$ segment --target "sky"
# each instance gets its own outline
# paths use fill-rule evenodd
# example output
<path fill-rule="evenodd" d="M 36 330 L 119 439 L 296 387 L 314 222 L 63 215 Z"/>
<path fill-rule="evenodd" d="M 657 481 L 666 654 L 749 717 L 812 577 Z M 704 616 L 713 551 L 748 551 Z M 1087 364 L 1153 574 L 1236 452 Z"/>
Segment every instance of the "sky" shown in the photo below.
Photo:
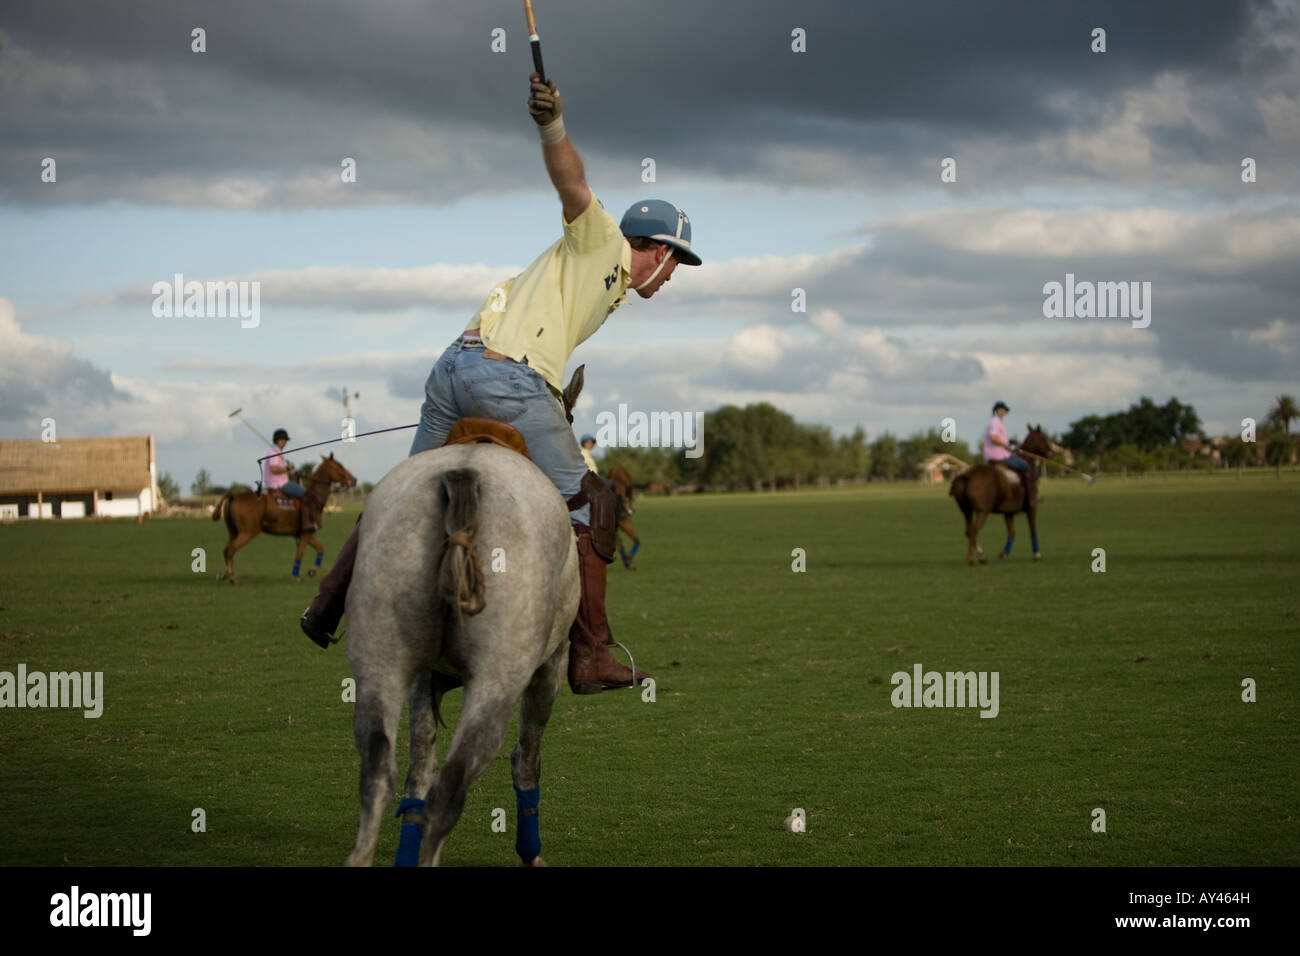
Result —
<path fill-rule="evenodd" d="M 1008 402 L 1011 434 L 1034 422 L 1057 434 L 1080 416 L 1120 410 L 1144 396 L 1193 404 L 1210 434 L 1234 432 L 1300 383 L 1300 3 L 1295 0 L 872 2 L 536 0 L 545 67 L 563 95 L 565 123 L 595 193 L 615 216 L 642 198 L 668 198 L 688 212 L 702 267 L 681 267 L 650 301 L 633 294 L 569 360 L 587 368 L 574 428 L 593 432 L 600 412 L 702 410 L 769 401 L 803 422 L 904 435 L 955 419 L 958 438 L 976 445 L 995 401 Z M 518 272 L 560 236 L 561 214 L 525 104 L 532 63 L 518 0 L 228 0 L 221 4 L 142 0 L 122 4 L 5 0 L 0 26 L 0 438 L 38 438 L 51 417 L 61 438 L 153 433 L 160 465 L 185 491 L 201 467 L 218 483 L 256 479 L 260 440 L 229 414 L 236 409 L 265 436 L 283 426 L 298 445 L 340 436 L 346 386 L 359 432 L 416 423 L 430 367 L 499 281 Z M 259 317 L 156 315 L 154 284 L 183 279 L 258 284 Z M 1148 325 L 1136 318 L 1044 315 L 1045 285 L 1067 279 L 1150 288 Z M 363 481 L 376 481 L 407 454 L 411 430 L 328 447 Z"/>

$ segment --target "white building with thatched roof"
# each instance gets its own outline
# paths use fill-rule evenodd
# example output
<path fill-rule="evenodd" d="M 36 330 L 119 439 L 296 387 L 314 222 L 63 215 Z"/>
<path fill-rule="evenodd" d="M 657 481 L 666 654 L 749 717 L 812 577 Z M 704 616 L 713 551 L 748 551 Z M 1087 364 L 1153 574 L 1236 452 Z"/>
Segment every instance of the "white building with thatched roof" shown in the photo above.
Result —
<path fill-rule="evenodd" d="M 920 481 L 925 484 L 931 484 L 942 483 L 950 477 L 970 467 L 967 463 L 949 454 L 940 453 L 931 456 L 920 463 L 918 467 Z"/>
<path fill-rule="evenodd" d="M 153 436 L 136 436 L 68 439 L 52 442 L 37 440 L 0 441 L 0 519 L 98 516 L 103 517 L 138 516 L 155 511 L 161 505 Z"/>

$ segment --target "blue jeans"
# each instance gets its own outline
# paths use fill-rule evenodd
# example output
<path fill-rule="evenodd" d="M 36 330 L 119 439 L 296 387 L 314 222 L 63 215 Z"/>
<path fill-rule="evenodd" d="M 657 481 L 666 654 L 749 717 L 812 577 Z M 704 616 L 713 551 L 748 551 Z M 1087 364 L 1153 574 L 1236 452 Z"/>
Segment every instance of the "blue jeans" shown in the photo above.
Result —
<path fill-rule="evenodd" d="M 290 481 L 276 489 L 283 493 L 299 499 L 304 499 L 306 492 L 306 488 L 295 482 Z"/>
<path fill-rule="evenodd" d="M 1027 473 L 1029 467 L 1028 462 L 1013 453 L 1012 455 L 1000 462 L 1023 474 Z"/>
<path fill-rule="evenodd" d="M 422 406 L 420 423 L 410 450 L 410 455 L 441 447 L 454 423 L 462 417 L 488 418 L 511 425 L 523 435 L 532 461 L 542 470 L 566 500 L 579 493 L 587 468 L 561 405 L 548 388 L 542 375 L 527 365 L 509 359 L 487 360 L 481 342 L 461 337 L 451 344 L 436 362 L 425 385 L 426 398 Z M 590 504 L 569 513 L 572 523 L 590 523 Z"/>

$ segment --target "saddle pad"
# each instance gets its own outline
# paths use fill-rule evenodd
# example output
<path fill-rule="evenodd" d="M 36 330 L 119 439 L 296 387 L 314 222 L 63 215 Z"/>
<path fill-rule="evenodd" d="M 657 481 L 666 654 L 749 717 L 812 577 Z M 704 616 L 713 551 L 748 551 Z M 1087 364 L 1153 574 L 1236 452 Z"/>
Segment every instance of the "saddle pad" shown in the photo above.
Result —
<path fill-rule="evenodd" d="M 447 435 L 444 445 L 450 445 L 466 443 L 494 443 L 518 453 L 531 460 L 524 437 L 511 425 L 490 419 L 482 418 L 462 418 L 457 421 Z"/>
<path fill-rule="evenodd" d="M 997 466 L 1002 474 L 1012 483 L 1017 485 L 1021 483 L 1021 479 L 1019 473 L 1008 466 L 998 464 Z"/>

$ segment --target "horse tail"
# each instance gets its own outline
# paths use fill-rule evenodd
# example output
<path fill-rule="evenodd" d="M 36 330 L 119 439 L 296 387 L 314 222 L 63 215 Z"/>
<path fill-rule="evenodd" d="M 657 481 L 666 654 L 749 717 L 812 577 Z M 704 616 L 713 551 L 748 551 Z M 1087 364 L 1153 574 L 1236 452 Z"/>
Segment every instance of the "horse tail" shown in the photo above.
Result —
<path fill-rule="evenodd" d="M 214 522 L 221 519 L 228 503 L 232 497 L 231 493 L 227 492 L 219 501 L 215 507 L 212 516 Z"/>
<path fill-rule="evenodd" d="M 443 500 L 443 518 L 446 540 L 437 573 L 440 596 L 455 610 L 458 617 L 478 614 L 485 606 L 485 581 L 475 544 L 479 506 L 479 488 L 477 476 L 471 469 L 456 469 L 442 474 L 440 481 L 440 496 Z"/>
<path fill-rule="evenodd" d="M 967 493 L 968 473 L 962 473 L 955 477 L 950 486 L 949 494 L 954 497 L 960 509 L 968 522 L 972 516 L 972 507 Z"/>

